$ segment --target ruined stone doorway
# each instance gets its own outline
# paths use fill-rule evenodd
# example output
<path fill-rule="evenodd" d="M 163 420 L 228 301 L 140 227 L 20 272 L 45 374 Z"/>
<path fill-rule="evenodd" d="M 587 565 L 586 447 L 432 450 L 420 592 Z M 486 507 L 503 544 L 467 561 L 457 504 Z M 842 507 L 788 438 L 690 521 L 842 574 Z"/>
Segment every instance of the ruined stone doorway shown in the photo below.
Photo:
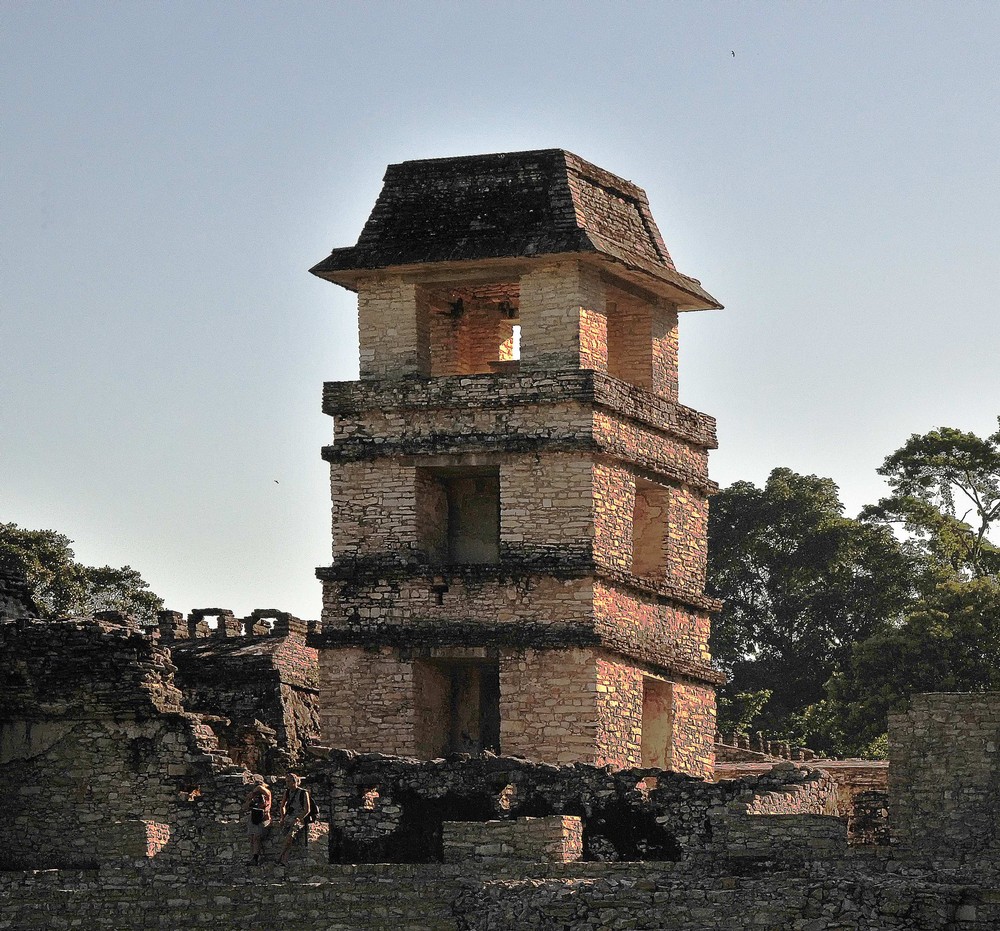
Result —
<path fill-rule="evenodd" d="M 499 666 L 498 662 L 461 660 L 451 661 L 432 660 L 415 663 L 415 683 L 417 720 L 416 747 L 419 755 L 424 758 L 436 758 L 452 753 L 500 752 L 500 709 Z"/>

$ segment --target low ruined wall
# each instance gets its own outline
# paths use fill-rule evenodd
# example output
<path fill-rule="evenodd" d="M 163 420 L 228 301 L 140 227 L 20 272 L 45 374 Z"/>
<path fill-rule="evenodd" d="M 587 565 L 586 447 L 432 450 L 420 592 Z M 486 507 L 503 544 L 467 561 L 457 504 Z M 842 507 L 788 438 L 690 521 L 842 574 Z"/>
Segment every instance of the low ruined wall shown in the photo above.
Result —
<path fill-rule="evenodd" d="M 558 766 L 489 755 L 426 761 L 331 750 L 328 761 L 311 774 L 318 791 L 324 791 L 329 805 L 331 857 L 336 862 L 440 862 L 443 858 L 443 826 L 446 821 L 488 822 L 552 816 L 576 816 L 582 820 L 582 858 L 592 861 L 672 861 L 725 854 L 724 825 L 735 818 L 743 821 L 742 837 L 756 836 L 770 859 L 782 859 L 783 847 L 764 820 L 752 812 L 790 815 L 823 814 L 829 803 L 830 784 L 821 774 L 800 770 L 790 764 L 762 776 L 715 784 L 658 769 L 612 770 L 579 764 Z M 830 831 L 844 832 L 842 821 L 825 818 L 837 826 Z"/>
<path fill-rule="evenodd" d="M 511 821 L 466 822 L 443 822 L 443 847 L 444 861 L 454 863 L 472 861 L 497 863 L 518 860 L 533 862 L 569 862 L 580 860 L 583 854 L 582 823 L 579 817 L 561 815 L 537 818 L 523 818 Z"/>
<path fill-rule="evenodd" d="M 759 877 L 697 877 L 654 869 L 647 873 L 615 871 L 601 877 L 506 880 L 489 880 L 466 891 L 456 908 L 459 931 L 546 931 L 556 928 L 590 931 L 613 927 L 622 931 L 705 931 L 712 928 L 739 931 L 985 931 L 995 929 L 1000 912 L 988 893 L 913 879 L 864 878 L 849 874 L 812 877 L 779 872 Z"/>
<path fill-rule="evenodd" d="M 891 765 L 889 775 L 893 840 L 912 855 L 919 855 L 936 862 L 962 862 L 969 859 L 996 861 L 1000 855 L 1000 779 L 1000 693 L 969 694 L 938 693 L 913 696 L 909 712 L 890 716 L 889 727 Z"/>
<path fill-rule="evenodd" d="M 237 810 L 243 789 L 242 772 L 221 797 L 208 789 L 216 783 L 213 760 L 198 743 L 191 720 L 177 714 L 144 721 L 68 721 L 38 727 L 52 736 L 28 746 L 0 767 L 4 790 L 0 795 L 0 822 L 3 826 L 0 847 L 0 868 L 41 868 L 98 865 L 126 858 L 149 856 L 190 856 L 203 844 L 205 821 L 238 820 Z"/>
<path fill-rule="evenodd" d="M 251 774 L 221 751 L 214 732 L 202 716 L 184 710 L 169 649 L 148 633 L 126 622 L 78 619 L 66 621 L 17 621 L 0 623 L 0 802 L 0 869 L 95 867 L 155 859 L 159 863 L 231 863 L 245 855 L 247 835 L 238 812 Z"/>

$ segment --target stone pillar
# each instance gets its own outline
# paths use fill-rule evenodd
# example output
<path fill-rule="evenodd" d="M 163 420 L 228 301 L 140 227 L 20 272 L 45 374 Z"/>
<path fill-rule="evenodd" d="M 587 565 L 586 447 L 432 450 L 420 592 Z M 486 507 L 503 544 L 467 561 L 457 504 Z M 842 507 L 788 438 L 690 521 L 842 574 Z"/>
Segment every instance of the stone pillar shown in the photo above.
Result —
<path fill-rule="evenodd" d="M 608 367 L 607 348 L 607 321 L 604 286 L 597 272 L 579 261 L 565 261 L 546 265 L 521 277 L 520 282 L 521 357 L 520 371 L 549 371 L 563 369 L 583 368 L 606 372 Z"/>
<path fill-rule="evenodd" d="M 404 282 L 397 278 L 379 278 L 365 283 L 358 293 L 360 364 L 360 376 L 362 380 L 385 378 L 392 379 L 421 374 L 428 375 L 430 366 L 429 345 L 429 313 L 426 301 L 416 285 Z"/>

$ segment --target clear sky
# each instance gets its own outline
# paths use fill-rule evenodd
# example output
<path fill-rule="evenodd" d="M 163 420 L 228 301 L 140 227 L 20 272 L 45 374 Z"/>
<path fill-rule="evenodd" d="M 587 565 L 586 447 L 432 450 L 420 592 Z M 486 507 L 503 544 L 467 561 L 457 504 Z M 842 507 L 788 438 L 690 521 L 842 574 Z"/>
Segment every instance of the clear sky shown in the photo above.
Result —
<path fill-rule="evenodd" d="M 406 159 L 552 147 L 566 148 L 644 187 L 677 267 L 700 280 L 728 309 L 681 318 L 681 400 L 718 417 L 721 449 L 712 456 L 716 481 L 762 480 L 775 465 L 835 478 L 851 514 L 883 493 L 875 468 L 911 434 L 944 424 L 989 434 L 1000 411 L 997 298 L 1000 288 L 1000 4 L 989 2 L 421 2 L 0 2 L 0 520 L 65 532 L 87 564 L 132 564 L 175 609 L 280 607 L 310 618 L 320 613 L 315 567 L 329 562 L 328 475 L 319 453 L 331 426 L 320 411 L 321 383 L 357 377 L 354 296 L 306 274 L 332 247 L 353 244 L 378 193 L 385 164 Z"/>

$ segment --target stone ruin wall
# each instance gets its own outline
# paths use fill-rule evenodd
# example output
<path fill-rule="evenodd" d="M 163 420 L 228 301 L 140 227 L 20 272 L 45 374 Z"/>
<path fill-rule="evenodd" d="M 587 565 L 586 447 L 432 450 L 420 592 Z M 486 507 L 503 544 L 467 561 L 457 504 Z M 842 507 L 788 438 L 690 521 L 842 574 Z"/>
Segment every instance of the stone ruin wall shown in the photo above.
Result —
<path fill-rule="evenodd" d="M 230 757 L 256 771 L 278 773 L 300 763 L 307 744 L 316 740 L 319 734 L 317 651 L 305 643 L 310 624 L 276 609 L 257 609 L 245 618 L 237 618 L 227 609 L 197 609 L 185 617 L 178 612 L 160 612 L 158 630 L 161 643 L 169 646 L 177 669 L 176 682 L 188 710 L 204 715 Z M 215 619 L 216 627 L 210 627 L 207 618 Z"/>
<path fill-rule="evenodd" d="M 839 804 L 836 780 L 788 761 L 765 773 L 714 783 L 654 770 L 543 764 L 488 756 L 426 761 L 313 749 L 308 777 L 325 816 L 298 852 L 288 875 L 269 865 L 257 876 L 244 872 L 245 838 L 237 809 L 250 773 L 226 755 L 203 715 L 186 710 L 173 655 L 182 645 L 113 621 L 23 622 L 0 622 L 2 752 L 0 928 L 202 929 L 270 922 L 307 930 L 405 928 L 444 931 L 563 927 L 596 931 L 611 922 L 627 931 L 734 929 L 985 931 L 1000 924 L 1000 905 L 981 854 L 971 874 L 946 865 L 926 874 L 906 865 L 894 848 L 848 849 L 844 819 L 823 814 Z M 904 749 L 912 726 L 919 750 L 908 763 L 919 801 L 957 786 L 968 788 L 986 772 L 990 730 L 974 721 L 1000 699 L 985 695 L 966 707 L 956 695 L 919 700 L 893 743 Z M 930 748 L 963 720 L 972 760 L 952 759 L 942 771 Z M 975 824 L 992 798 L 967 791 L 954 796 L 963 824 Z M 434 862 L 358 863 L 383 860 Z"/>
<path fill-rule="evenodd" d="M 562 766 L 509 757 L 465 756 L 428 761 L 333 750 L 312 770 L 312 780 L 329 797 L 331 859 L 335 862 L 432 862 L 453 859 L 444 848 L 444 825 L 454 821 L 477 822 L 477 837 L 485 837 L 486 824 L 496 824 L 501 836 L 522 819 L 578 818 L 582 840 L 577 856 L 563 858 L 608 862 L 631 861 L 698 861 L 725 859 L 733 849 L 728 837 L 741 837 L 739 855 L 745 856 L 748 843 L 761 857 L 785 856 L 787 835 L 802 827 L 799 849 L 809 846 L 811 816 L 825 826 L 824 842 L 837 837 L 846 850 L 846 831 L 843 819 L 821 815 L 835 809 L 835 787 L 824 774 L 785 764 L 764 775 L 713 784 L 681 774 L 641 768 L 618 770 L 575 763 Z M 772 839 L 777 832 L 783 841 L 778 847 Z"/>
<path fill-rule="evenodd" d="M 914 696 L 907 712 L 890 717 L 890 748 L 889 789 L 892 800 L 891 822 L 894 839 L 909 855 L 936 864 L 950 865 L 996 860 L 1000 846 L 1000 693 L 971 694 L 938 693 Z"/>
<path fill-rule="evenodd" d="M 229 612 L 197 612 L 185 621 L 173 612 L 163 612 L 159 629 L 142 629 L 111 611 L 90 620 L 41 621 L 29 618 L 0 622 L 0 776 L 8 790 L 0 794 L 0 864 L 8 868 L 93 866 L 131 857 L 156 857 L 162 862 L 220 848 L 216 855 L 232 861 L 239 845 L 223 825 L 234 821 L 249 772 L 243 762 L 270 764 L 274 773 L 303 760 L 304 744 L 316 740 L 315 684 L 304 699 L 298 692 L 315 674 L 315 651 L 305 645 L 305 624 L 283 613 L 264 611 L 237 623 Z M 204 615 L 220 614 L 219 628 L 213 632 L 204 621 Z M 207 712 L 199 706 L 210 697 L 216 701 Z M 213 681 L 210 691 L 199 687 L 205 677 Z"/>

